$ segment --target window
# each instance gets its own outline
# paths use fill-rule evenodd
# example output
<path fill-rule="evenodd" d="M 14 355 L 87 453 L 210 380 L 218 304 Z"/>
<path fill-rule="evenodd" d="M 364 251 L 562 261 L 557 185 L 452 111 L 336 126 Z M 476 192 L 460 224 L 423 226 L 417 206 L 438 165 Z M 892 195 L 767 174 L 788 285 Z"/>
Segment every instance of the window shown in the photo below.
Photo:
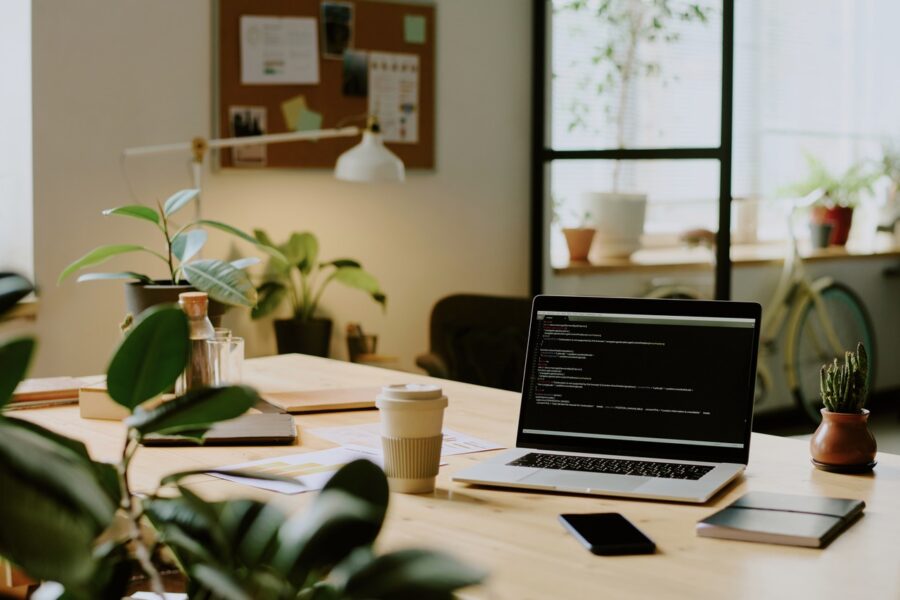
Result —
<path fill-rule="evenodd" d="M 0 146 L 0 270 L 12 270 L 33 279 L 32 152 L 31 85 L 31 0 L 3 0 L 0 4 L 0 72 L 5 80 L 0 89 L 0 113 L 3 117 L 3 134 Z"/>
<path fill-rule="evenodd" d="M 722 100 L 722 90 L 730 87 L 730 50 L 731 0 L 537 0 L 536 34 L 546 36 L 546 43 L 536 40 L 546 54 L 536 57 L 547 86 L 534 92 L 536 101 L 547 105 L 536 114 L 535 171 L 540 173 L 535 192 L 539 215 L 555 214 L 555 223 L 532 228 L 548 245 L 539 252 L 541 264 L 532 271 L 539 282 L 546 260 L 555 265 L 566 263 L 567 254 L 559 226 L 599 218 L 591 205 L 600 193 L 628 193 L 647 198 L 643 233 L 670 238 L 688 228 L 717 229 L 724 190 L 729 190 L 730 116 Z"/>

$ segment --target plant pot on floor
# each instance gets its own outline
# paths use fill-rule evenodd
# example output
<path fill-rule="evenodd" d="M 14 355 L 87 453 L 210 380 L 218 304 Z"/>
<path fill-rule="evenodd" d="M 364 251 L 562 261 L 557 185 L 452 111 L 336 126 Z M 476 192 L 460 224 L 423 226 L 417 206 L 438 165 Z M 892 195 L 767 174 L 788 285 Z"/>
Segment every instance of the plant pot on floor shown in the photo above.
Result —
<path fill-rule="evenodd" d="M 329 319 L 314 318 L 309 320 L 289 319 L 276 319 L 274 323 L 278 354 L 298 353 L 324 357 L 328 357 L 333 322 Z"/>
<path fill-rule="evenodd" d="M 588 256 L 596 231 L 592 228 L 563 228 L 562 231 L 565 237 L 569 253 L 569 258 L 570 262 L 582 262 L 587 261 Z"/>
<path fill-rule="evenodd" d="M 811 242 L 812 247 L 818 249 L 823 249 L 828 247 L 830 243 L 830 237 L 834 226 L 830 223 L 811 221 L 809 225 Z"/>
<path fill-rule="evenodd" d="M 848 472 L 860 472 L 869 470 L 874 466 L 877 447 L 875 439 L 868 427 L 869 410 L 865 409 L 858 413 L 844 413 L 834 412 L 821 408 L 822 421 L 810 441 L 810 451 L 815 465 L 824 470 Z"/>
<path fill-rule="evenodd" d="M 180 293 L 198 290 L 186 282 L 174 285 L 164 280 L 158 280 L 151 284 L 145 284 L 137 282 L 127 283 L 125 289 L 126 311 L 136 318 L 146 309 L 161 304 L 174 304 L 178 302 Z M 217 327 L 221 325 L 222 317 L 229 307 L 223 303 L 210 299 L 208 307 L 208 315 L 213 325 Z"/>
<path fill-rule="evenodd" d="M 592 223 L 596 231 L 592 249 L 590 253 L 592 258 L 627 258 L 641 247 L 641 237 L 643 233 L 647 198 L 645 194 L 633 194 L 594 192 L 584 194 L 583 203 L 592 216 Z"/>

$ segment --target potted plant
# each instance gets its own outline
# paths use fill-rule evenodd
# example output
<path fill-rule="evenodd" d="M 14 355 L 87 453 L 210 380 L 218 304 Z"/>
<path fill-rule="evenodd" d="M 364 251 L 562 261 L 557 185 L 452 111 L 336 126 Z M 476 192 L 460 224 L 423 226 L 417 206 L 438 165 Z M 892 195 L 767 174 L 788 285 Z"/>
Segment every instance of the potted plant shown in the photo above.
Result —
<path fill-rule="evenodd" d="M 386 298 L 375 278 L 363 269 L 358 261 L 346 258 L 319 262 L 319 244 L 315 235 L 309 232 L 293 233 L 284 244 L 275 244 L 266 232 L 258 229 L 254 231 L 257 243 L 271 255 L 262 283 L 257 288 L 259 301 L 251 314 L 254 320 L 270 315 L 286 298 L 290 305 L 293 316 L 287 319 L 276 319 L 274 323 L 278 353 L 300 353 L 328 357 L 333 322 L 328 318 L 317 316 L 317 310 L 323 293 L 330 283 L 335 282 L 366 292 L 384 308 L 386 304 Z"/>
<path fill-rule="evenodd" d="M 584 66 L 578 89 L 586 90 L 585 99 L 577 99 L 570 107 L 572 118 L 568 129 L 593 129 L 592 133 L 600 135 L 601 131 L 590 126 L 593 111 L 601 107 L 607 123 L 614 128 L 616 149 L 625 149 L 629 111 L 638 77 L 662 77 L 662 68 L 658 62 L 644 59 L 640 47 L 647 43 L 673 43 L 680 39 L 680 34 L 673 30 L 676 23 L 708 23 L 711 8 L 701 3 L 677 3 L 670 0 L 647 2 L 631 0 L 573 0 L 563 4 L 556 10 L 573 11 L 588 19 L 593 19 L 610 33 L 600 42 L 591 41 L 592 52 L 581 59 L 573 59 L 576 66 Z M 589 207 L 596 230 L 594 254 L 598 257 L 626 258 L 639 248 L 644 226 L 647 198 L 645 193 L 625 193 L 621 190 L 622 162 L 617 159 L 613 165 L 611 191 L 587 191 L 582 198 L 585 207 Z M 598 103 L 589 96 L 592 91 L 602 100 Z"/>
<path fill-rule="evenodd" d="M 156 208 L 140 205 L 127 205 L 101 211 L 104 216 L 124 216 L 152 223 L 163 236 L 164 245 L 161 252 L 137 244 L 116 244 L 97 247 L 66 267 L 59 276 L 58 284 L 77 271 L 100 264 L 115 256 L 137 252 L 152 255 L 165 265 L 166 277 L 158 279 L 133 271 L 90 273 L 80 275 L 76 281 L 115 280 L 132 280 L 125 286 L 127 311 L 136 316 L 149 307 L 159 304 L 176 302 L 180 293 L 194 289 L 206 292 L 211 300 L 209 314 L 214 323 L 218 321 L 228 305 L 255 306 L 257 299 L 256 289 L 243 269 L 259 261 L 255 258 L 246 258 L 231 262 L 215 259 L 196 258 L 207 241 L 208 234 L 202 227 L 219 229 L 258 246 L 257 240 L 236 228 L 217 221 L 201 219 L 178 225 L 172 220 L 176 213 L 197 197 L 199 190 L 185 189 L 174 194 Z M 277 250 L 262 248 L 268 253 L 278 255 Z"/>
<path fill-rule="evenodd" d="M 813 461 L 817 467 L 827 470 L 846 472 L 869 471 L 875 465 L 876 442 L 867 425 L 869 411 L 864 408 L 868 397 L 868 358 L 864 345 L 859 343 L 855 353 L 847 351 L 842 364 L 836 359 L 830 364 L 822 365 L 820 376 L 821 395 L 825 406 L 821 409 L 822 421 L 809 443 Z"/>
<path fill-rule="evenodd" d="M 580 213 L 570 210 L 563 214 L 563 203 L 553 200 L 553 222 L 559 225 L 566 240 L 570 262 L 583 262 L 588 260 L 588 255 L 596 232 L 595 228 L 588 225 L 590 218 L 590 212 L 586 211 Z"/>
<path fill-rule="evenodd" d="M 818 230 L 817 225 L 831 225 L 831 230 L 828 244 L 842 246 L 846 244 L 852 224 L 853 210 L 858 205 L 862 192 L 871 192 L 874 181 L 878 178 L 879 174 L 866 168 L 864 164 L 858 163 L 851 166 L 841 175 L 834 175 L 816 156 L 805 154 L 808 171 L 805 179 L 785 188 L 784 193 L 796 196 L 819 195 L 812 209 L 811 218 L 813 240 L 824 235 Z"/>
<path fill-rule="evenodd" d="M 882 148 L 882 156 L 876 165 L 877 173 L 888 180 L 885 201 L 879 212 L 878 231 L 886 231 L 894 234 L 895 240 L 900 241 L 900 230 L 896 226 L 900 219 L 900 180 L 900 146 L 893 143 L 885 143 Z"/>
<path fill-rule="evenodd" d="M 188 360 L 187 318 L 177 307 L 161 306 L 145 312 L 114 354 L 107 373 L 109 396 L 129 412 L 122 455 L 116 464 L 94 461 L 82 443 L 0 411 L 0 503 L 5 521 L 0 531 L 0 554 L 33 580 L 50 582 L 40 597 L 81 599 L 120 598 L 134 590 L 135 575 L 141 588 L 157 593 L 186 590 L 190 597 L 277 600 L 288 598 L 417 598 L 450 598 L 455 590 L 482 581 L 484 573 L 437 551 L 406 549 L 379 555 L 371 548 L 382 527 L 389 500 L 387 480 L 380 468 L 367 461 L 356 461 L 339 469 L 306 512 L 289 516 L 273 505 L 247 498 L 207 502 L 183 484 L 185 477 L 211 471 L 207 468 L 163 476 L 156 489 L 134 490 L 131 486 L 131 465 L 144 437 L 154 432 L 182 435 L 200 442 L 212 424 L 240 415 L 256 402 L 257 392 L 244 386 L 198 389 L 153 408 L 141 409 L 140 404 L 170 388 Z M 20 337 L 0 346 L 0 408 L 8 402 L 17 383 L 24 377 L 34 349 L 34 340 Z M 159 570 L 168 563 L 181 573 L 172 586 Z M 12 303 L 17 292 L 6 293 L 0 284 L 0 308 Z M 272 479 L 257 473 L 240 473 L 246 477 Z"/>

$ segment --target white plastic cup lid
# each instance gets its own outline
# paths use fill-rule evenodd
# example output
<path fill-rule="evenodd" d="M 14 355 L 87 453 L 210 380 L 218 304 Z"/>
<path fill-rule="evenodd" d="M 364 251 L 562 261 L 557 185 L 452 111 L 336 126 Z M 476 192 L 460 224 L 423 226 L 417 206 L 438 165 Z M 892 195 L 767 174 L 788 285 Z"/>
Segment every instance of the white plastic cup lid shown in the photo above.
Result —
<path fill-rule="evenodd" d="M 442 397 L 442 387 L 432 384 L 406 383 L 408 384 L 395 384 L 382 387 L 382 393 L 385 397 L 393 399 L 414 400 L 427 400 L 438 399 Z"/>

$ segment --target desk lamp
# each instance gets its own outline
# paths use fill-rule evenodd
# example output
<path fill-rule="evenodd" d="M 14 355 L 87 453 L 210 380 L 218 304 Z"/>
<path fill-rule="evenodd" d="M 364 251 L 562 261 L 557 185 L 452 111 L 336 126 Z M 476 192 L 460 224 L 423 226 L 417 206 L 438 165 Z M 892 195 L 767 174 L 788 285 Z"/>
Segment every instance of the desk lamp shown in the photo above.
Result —
<path fill-rule="evenodd" d="M 362 133 L 362 140 L 339 156 L 335 169 L 335 177 L 340 180 L 355 182 L 402 182 L 406 176 L 403 161 L 384 146 L 376 116 L 369 116 L 365 129 L 354 126 L 326 129 L 215 139 L 195 138 L 189 142 L 129 148 L 123 151 L 123 157 L 128 157 L 184 151 L 192 151 L 192 176 L 194 189 L 202 189 L 202 164 L 208 150 L 260 144 L 268 144 L 299 141 L 307 141 L 343 137 L 353 137 Z M 200 206 L 198 197 L 196 207 L 199 216 Z"/>

